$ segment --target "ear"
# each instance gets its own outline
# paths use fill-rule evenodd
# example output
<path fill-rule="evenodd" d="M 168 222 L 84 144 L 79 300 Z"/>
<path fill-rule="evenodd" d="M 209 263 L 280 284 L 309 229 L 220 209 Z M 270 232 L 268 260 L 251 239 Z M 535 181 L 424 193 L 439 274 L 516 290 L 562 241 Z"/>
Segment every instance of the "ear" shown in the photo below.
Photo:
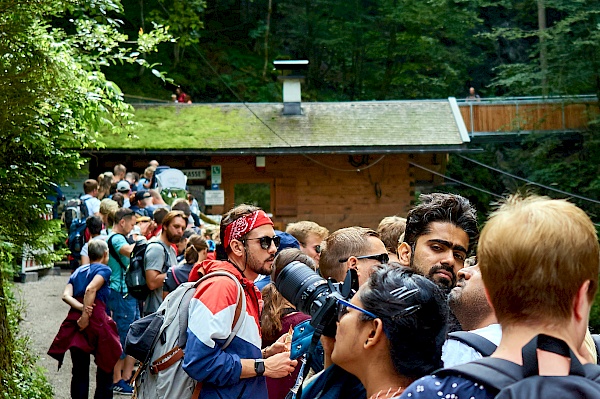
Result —
<path fill-rule="evenodd" d="M 349 260 L 346 262 L 347 267 L 346 271 L 350 269 L 353 269 L 358 270 L 357 266 L 358 264 L 358 260 L 355 256 L 351 256 L 347 259 Z"/>
<path fill-rule="evenodd" d="M 230 248 L 233 254 L 237 256 L 238 257 L 242 257 L 245 252 L 244 245 L 241 241 L 237 240 L 232 240 L 230 244 Z"/>
<path fill-rule="evenodd" d="M 590 303 L 588 297 L 588 292 L 590 284 L 590 280 L 586 280 L 581 286 L 578 291 L 573 301 L 573 315 L 577 321 L 586 320 L 589 314 L 590 308 Z"/>
<path fill-rule="evenodd" d="M 370 349 L 376 347 L 382 340 L 387 339 L 383 330 L 383 323 L 381 319 L 374 319 L 368 324 L 370 328 L 365 327 L 368 332 L 368 336 L 362 346 L 366 349 Z"/>
<path fill-rule="evenodd" d="M 410 266 L 410 260 L 412 255 L 412 251 L 411 247 L 408 243 L 404 242 L 402 242 L 398 247 L 398 255 L 399 263 L 402 265 L 407 267 Z"/>

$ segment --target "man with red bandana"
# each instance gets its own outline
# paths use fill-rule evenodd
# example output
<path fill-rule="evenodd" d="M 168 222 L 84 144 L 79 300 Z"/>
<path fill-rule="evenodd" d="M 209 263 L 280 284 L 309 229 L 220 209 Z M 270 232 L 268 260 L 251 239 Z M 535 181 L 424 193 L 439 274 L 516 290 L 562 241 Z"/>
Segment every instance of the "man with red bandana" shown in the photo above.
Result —
<path fill-rule="evenodd" d="M 257 276 L 270 274 L 279 239 L 275 234 L 272 220 L 259 208 L 248 205 L 239 205 L 223 215 L 220 231 L 222 247 L 217 249 L 217 260 L 206 260 L 193 269 L 190 274 L 191 280 L 202 274 L 223 270 L 233 274 L 243 286 L 247 309 L 238 316 L 243 319 L 241 327 L 225 351 L 221 349 L 231 332 L 237 308 L 237 285 L 231 278 L 223 276 L 210 277 L 199 285 L 189 307 L 188 336 L 183 363 L 183 367 L 189 376 L 202 384 L 199 398 L 268 398 L 265 377 L 280 378 L 288 375 L 294 371 L 297 361 L 290 359 L 283 339 L 261 351 L 260 316 L 262 301 L 260 292 L 253 283 Z"/>

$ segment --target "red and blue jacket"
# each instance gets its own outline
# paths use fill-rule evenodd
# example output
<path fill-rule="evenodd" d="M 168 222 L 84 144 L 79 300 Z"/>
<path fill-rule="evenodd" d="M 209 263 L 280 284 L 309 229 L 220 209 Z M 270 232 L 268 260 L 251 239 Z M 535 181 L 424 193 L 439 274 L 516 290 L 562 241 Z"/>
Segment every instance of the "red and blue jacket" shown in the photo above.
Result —
<path fill-rule="evenodd" d="M 241 315 L 243 322 L 239 331 L 225 350 L 220 349 L 231 332 L 236 310 L 237 286 L 231 278 L 223 276 L 210 278 L 200 284 L 190 303 L 187 335 L 188 336 L 183 363 L 183 368 L 190 377 L 202 383 L 200 398 L 267 399 L 268 398 L 265 377 L 259 377 L 240 379 L 242 367 L 241 359 L 261 359 L 260 315 L 262 299 L 260 292 L 251 281 L 245 279 L 230 262 L 210 260 L 202 263 L 205 272 L 209 273 L 216 270 L 225 270 L 236 276 L 244 288 L 246 299 L 246 312 Z"/>

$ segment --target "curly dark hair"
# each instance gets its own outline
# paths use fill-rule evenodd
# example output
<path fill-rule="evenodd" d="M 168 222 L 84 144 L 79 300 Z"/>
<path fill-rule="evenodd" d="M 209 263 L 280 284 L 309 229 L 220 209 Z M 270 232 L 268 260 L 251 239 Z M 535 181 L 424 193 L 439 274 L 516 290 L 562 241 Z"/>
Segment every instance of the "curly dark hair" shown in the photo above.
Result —
<path fill-rule="evenodd" d="M 443 292 L 431 281 L 409 268 L 386 265 L 381 265 L 375 269 L 366 284 L 361 287 L 357 294 L 363 308 L 371 312 L 383 321 L 383 330 L 389 342 L 390 357 L 397 373 L 415 379 L 431 373 L 443 365 L 441 358 L 442 347 L 446 339 L 448 308 Z M 406 296 L 401 294 L 415 290 L 414 294 Z M 412 308 L 417 310 L 408 311 Z"/>
<path fill-rule="evenodd" d="M 435 193 L 430 194 L 424 194 L 419 197 L 421 203 L 409 211 L 407 217 L 404 241 L 413 248 L 420 236 L 428 233 L 431 222 L 443 222 L 452 223 L 466 232 L 469 238 L 469 249 L 476 242 L 479 236 L 479 231 L 476 216 L 476 210 L 467 199 L 457 194 Z"/>

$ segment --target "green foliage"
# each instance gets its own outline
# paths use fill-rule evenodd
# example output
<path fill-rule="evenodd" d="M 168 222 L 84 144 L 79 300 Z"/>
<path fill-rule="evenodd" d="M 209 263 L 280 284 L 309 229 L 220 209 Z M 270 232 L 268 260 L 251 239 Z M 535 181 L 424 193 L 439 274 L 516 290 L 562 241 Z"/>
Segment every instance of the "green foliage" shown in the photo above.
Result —
<path fill-rule="evenodd" d="M 122 24 L 115 16 L 122 8 L 119 0 L 0 0 L 0 93 L 0 201 L 3 205 L 0 211 L 0 264 L 9 277 L 13 269 L 12 254 L 20 254 L 25 243 L 36 249 L 42 249 L 62 238 L 58 221 L 47 221 L 42 216 L 49 212 L 46 196 L 52 192 L 51 183 L 63 183 L 66 177 L 74 175 L 83 162 L 78 151 L 102 146 L 98 139 L 100 130 L 125 135 L 133 129 L 131 107 L 123 101 L 122 93 L 118 86 L 106 79 L 100 68 L 119 63 L 128 63 L 146 67 L 155 67 L 139 56 L 140 52 L 152 53 L 158 44 L 170 38 L 165 27 L 158 26 L 150 33 L 139 32 L 138 42 L 132 42 L 119 30 Z M 0 351 L 0 370 L 7 398 L 36 398 L 51 397 L 50 389 L 34 365 L 34 360 L 26 349 L 27 342 L 15 338 L 12 353 L 13 367 L 6 368 L 6 360 L 11 357 Z M 3 298 L 0 302 L 0 327 L 5 331 L 7 306 L 11 329 L 7 334 L 16 334 L 17 309 Z M 49 253 L 42 260 L 51 260 L 60 254 Z M 13 341 L 8 335 L 1 345 L 8 345 Z M 158 71 L 154 74 L 164 79 L 163 73 Z M 133 43 L 137 44 L 136 50 L 129 47 Z"/>
<path fill-rule="evenodd" d="M 307 58 L 311 63 L 303 93 L 304 100 L 312 101 L 394 99 L 417 98 L 443 98 L 458 93 L 463 94 L 469 68 L 481 60 L 477 52 L 478 42 L 470 32 L 478 25 L 477 8 L 478 1 L 436 0 L 422 3 L 405 0 L 354 0 L 347 2 L 327 0 L 308 0 L 300 1 L 283 0 L 274 2 L 268 37 L 268 61 L 279 58 Z M 217 102 L 240 101 L 223 85 L 224 80 L 246 101 L 281 101 L 281 89 L 274 72 L 263 76 L 268 8 L 268 0 L 241 1 L 221 0 L 206 2 L 199 0 L 179 0 L 175 2 L 144 1 L 142 9 L 136 0 L 124 0 L 126 24 L 131 31 L 143 26 L 144 21 L 153 21 L 170 26 L 170 31 L 180 39 L 171 52 L 162 52 L 151 60 L 161 63 L 169 74 L 197 102 Z M 134 68 L 125 67 L 119 71 L 107 72 L 128 93 L 168 99 L 173 86 L 148 86 L 145 77 Z M 141 92 L 140 85 L 147 91 Z"/>
<path fill-rule="evenodd" d="M 534 22 L 538 15 L 533 13 L 529 16 L 530 24 L 523 24 L 506 28 L 496 28 L 487 36 L 502 43 L 514 43 L 526 41 L 532 44 L 528 47 L 527 58 L 521 62 L 498 65 L 497 75 L 492 85 L 514 95 L 539 95 L 543 93 L 543 82 L 545 81 L 549 94 L 569 95 L 574 94 L 600 93 L 599 66 L 600 68 L 600 3 L 593 0 L 547 0 L 545 3 L 548 20 L 547 28 L 541 34 Z M 548 69 L 544 71 L 540 63 L 540 57 L 545 54 Z M 491 5 L 505 4 L 503 1 L 491 1 Z"/>
<path fill-rule="evenodd" d="M 13 339 L 1 342 L 4 347 L 12 353 L 11 360 L 11 367 L 7 370 L 0 370 L 0 398 L 13 399 L 49 399 L 53 398 L 52 388 L 41 368 L 35 365 L 36 359 L 30 347 L 30 339 L 19 335 L 19 326 L 23 305 L 16 300 L 11 290 L 11 285 L 5 284 L 3 288 L 4 297 L 0 299 L 0 303 L 6 308 L 8 328 Z M 6 251 L 6 245 L 1 245 L 0 252 L 0 271 L 5 277 L 11 273 L 13 260 L 10 252 Z"/>

